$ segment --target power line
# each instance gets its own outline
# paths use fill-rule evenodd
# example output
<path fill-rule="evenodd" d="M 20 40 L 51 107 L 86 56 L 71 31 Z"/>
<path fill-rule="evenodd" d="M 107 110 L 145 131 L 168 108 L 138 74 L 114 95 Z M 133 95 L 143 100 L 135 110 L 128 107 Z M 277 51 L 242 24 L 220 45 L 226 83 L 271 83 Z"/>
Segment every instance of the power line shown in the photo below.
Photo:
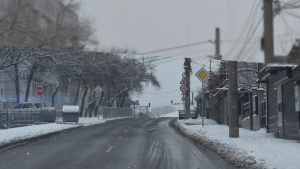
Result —
<path fill-rule="evenodd" d="M 157 50 L 148 52 L 140 53 L 143 54 L 148 54 L 160 52 L 172 50 L 177 49 L 188 47 L 197 45 L 205 43 L 213 43 L 213 41 L 211 40 L 206 40 L 208 41 L 203 41 L 190 44 L 180 46 L 169 48 Z"/>
<path fill-rule="evenodd" d="M 165 92 L 153 93 L 142 93 L 145 94 L 156 94 L 169 93 L 179 91 L 181 90 L 175 90 L 173 91 Z"/>

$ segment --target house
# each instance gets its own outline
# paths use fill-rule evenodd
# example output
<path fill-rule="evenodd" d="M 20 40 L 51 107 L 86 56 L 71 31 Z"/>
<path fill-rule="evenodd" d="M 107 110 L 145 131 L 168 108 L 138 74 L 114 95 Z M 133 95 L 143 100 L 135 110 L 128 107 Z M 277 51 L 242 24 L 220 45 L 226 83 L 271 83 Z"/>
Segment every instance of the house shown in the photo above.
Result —
<path fill-rule="evenodd" d="M 287 56 L 275 56 L 274 58 L 276 63 L 287 63 L 288 60 L 289 63 L 300 64 L 300 39 L 296 39 L 296 43 L 295 43 L 290 51 Z"/>
<path fill-rule="evenodd" d="M 280 138 L 286 139 L 299 140 L 299 113 L 295 109 L 295 86 L 300 85 L 300 70 L 300 66 L 286 65 L 274 65 L 270 64 L 263 68 L 259 73 L 260 78 L 258 83 L 266 83 L 267 87 L 266 96 L 266 114 L 267 118 L 266 124 L 268 133 L 273 133 Z"/>

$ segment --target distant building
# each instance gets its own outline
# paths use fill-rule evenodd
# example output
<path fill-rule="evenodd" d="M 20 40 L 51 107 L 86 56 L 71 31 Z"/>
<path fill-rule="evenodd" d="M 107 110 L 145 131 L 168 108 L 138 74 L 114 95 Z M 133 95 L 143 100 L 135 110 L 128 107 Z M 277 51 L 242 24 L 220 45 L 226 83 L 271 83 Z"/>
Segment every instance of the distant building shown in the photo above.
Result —
<path fill-rule="evenodd" d="M 299 64 L 300 66 L 300 39 L 296 39 L 296 43 L 295 43 L 290 51 L 287 56 L 277 56 L 273 57 L 275 58 L 275 62 L 278 63 L 292 63 Z"/>

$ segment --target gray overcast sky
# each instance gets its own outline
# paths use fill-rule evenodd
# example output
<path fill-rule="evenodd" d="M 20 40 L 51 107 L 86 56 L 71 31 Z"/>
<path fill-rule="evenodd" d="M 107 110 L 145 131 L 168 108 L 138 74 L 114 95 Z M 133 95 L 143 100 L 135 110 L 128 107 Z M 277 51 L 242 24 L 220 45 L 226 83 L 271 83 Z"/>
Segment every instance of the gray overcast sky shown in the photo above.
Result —
<path fill-rule="evenodd" d="M 262 0 L 153 0 L 149 1 L 133 0 L 76 0 L 82 2 L 82 12 L 94 19 L 97 32 L 96 34 L 101 46 L 108 48 L 113 46 L 124 48 L 132 48 L 141 53 L 155 50 L 162 49 L 215 39 L 215 28 L 219 27 L 221 31 L 221 53 L 224 59 L 263 62 L 263 53 L 260 49 L 260 39 L 263 33 Z M 211 43 L 207 43 L 191 47 L 158 53 L 148 54 L 152 55 L 176 57 L 180 58 L 171 62 L 165 63 L 160 63 L 157 68 L 157 75 L 162 84 L 162 90 L 156 91 L 151 86 L 146 88 L 146 93 L 162 92 L 179 90 L 179 84 L 183 70 L 183 57 L 200 58 L 207 58 L 206 55 L 214 55 L 215 45 Z M 285 12 L 300 16 L 299 10 L 287 10 L 280 13 L 274 20 L 275 50 L 275 54 L 279 55 L 283 55 L 288 53 L 300 31 L 300 25 L 299 18 L 294 17 Z M 144 94 L 140 99 L 141 104 L 146 105 L 149 101 L 154 106 L 169 103 L 172 97 L 174 102 L 180 102 L 180 91 L 163 94 Z M 197 59 L 197 64 L 193 64 L 194 74 L 203 64 L 208 70 L 209 62 Z M 192 91 L 202 84 L 194 76 L 192 79 Z M 248 42 L 245 37 L 252 37 Z M 282 2 L 288 2 L 292 0 L 285 0 Z"/>

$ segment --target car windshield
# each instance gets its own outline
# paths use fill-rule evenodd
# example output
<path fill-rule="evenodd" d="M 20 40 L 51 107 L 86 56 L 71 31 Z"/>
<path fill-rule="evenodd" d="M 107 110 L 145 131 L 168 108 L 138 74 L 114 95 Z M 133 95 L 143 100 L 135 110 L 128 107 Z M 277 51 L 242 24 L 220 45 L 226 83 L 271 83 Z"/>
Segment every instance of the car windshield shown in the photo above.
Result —
<path fill-rule="evenodd" d="M 23 104 L 17 104 L 16 107 L 15 105 L 13 109 L 20 109 L 21 108 Z"/>
<path fill-rule="evenodd" d="M 37 108 L 41 108 L 41 103 L 34 103 L 34 104 Z M 46 107 L 46 105 L 47 104 L 43 103 L 43 107 Z"/>

